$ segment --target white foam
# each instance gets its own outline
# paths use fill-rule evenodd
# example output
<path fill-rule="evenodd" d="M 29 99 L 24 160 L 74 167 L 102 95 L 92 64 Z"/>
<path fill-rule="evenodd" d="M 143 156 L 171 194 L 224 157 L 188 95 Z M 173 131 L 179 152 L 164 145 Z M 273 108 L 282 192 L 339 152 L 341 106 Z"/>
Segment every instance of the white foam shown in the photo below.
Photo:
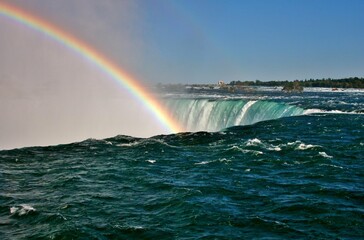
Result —
<path fill-rule="evenodd" d="M 136 229 L 144 229 L 144 227 L 142 226 L 131 226 L 131 228 Z"/>
<path fill-rule="evenodd" d="M 31 212 L 35 212 L 36 210 L 35 208 L 27 204 L 22 204 L 17 207 L 11 207 L 10 209 L 10 213 L 13 214 L 18 214 L 20 216 L 25 215 Z"/>
<path fill-rule="evenodd" d="M 137 140 L 136 142 L 126 143 L 117 144 L 117 146 L 124 147 L 130 147 L 138 145 L 139 143 Z"/>
<path fill-rule="evenodd" d="M 347 112 L 339 110 L 329 110 L 313 109 L 308 109 L 306 110 L 305 110 L 303 114 L 306 115 L 321 113 L 326 114 L 360 114 L 358 115 L 364 114 L 364 113 L 360 112 Z"/>
<path fill-rule="evenodd" d="M 275 151 L 281 151 L 282 149 L 281 148 L 277 146 L 272 146 L 274 147 L 269 147 L 268 150 Z"/>
<path fill-rule="evenodd" d="M 259 138 L 255 138 L 253 139 L 249 139 L 246 144 L 248 146 L 256 146 L 260 144 L 262 144 L 261 140 L 257 139 Z"/>
<path fill-rule="evenodd" d="M 306 110 L 305 110 L 303 114 L 306 115 L 308 115 L 318 113 L 322 113 L 326 112 L 320 109 L 308 109 Z"/>
<path fill-rule="evenodd" d="M 262 155 L 263 153 L 264 152 L 254 150 L 244 149 L 241 148 L 237 146 L 233 146 L 227 150 L 235 150 L 239 151 L 243 153 L 251 153 L 255 155 Z"/>
<path fill-rule="evenodd" d="M 137 230 L 144 229 L 144 227 L 142 226 L 134 225 L 136 226 L 126 225 L 120 225 L 116 224 L 118 225 L 113 226 L 119 229 L 130 229 Z"/>
<path fill-rule="evenodd" d="M 148 162 L 154 164 L 156 161 L 157 160 L 145 160 Z"/>
<path fill-rule="evenodd" d="M 293 147 L 297 150 L 306 150 L 312 148 L 316 148 L 321 147 L 320 145 L 306 144 L 298 140 L 294 142 L 289 142 L 285 144 L 280 144 L 279 147 Z"/>
<path fill-rule="evenodd" d="M 288 142 L 287 145 L 289 146 L 294 145 L 300 143 L 300 141 L 296 141 L 294 142 Z"/>
<path fill-rule="evenodd" d="M 251 150 L 245 150 L 245 149 L 241 151 L 244 153 L 251 153 L 255 155 L 261 155 L 265 154 L 261 151 Z"/>
<path fill-rule="evenodd" d="M 203 162 L 195 163 L 195 165 L 204 165 L 210 163 L 209 161 L 201 161 Z"/>
<path fill-rule="evenodd" d="M 349 93 L 356 92 L 364 92 L 364 90 L 363 89 L 347 88 L 337 88 L 337 90 L 335 91 L 333 91 L 333 88 L 329 88 L 311 87 L 305 87 L 304 90 L 304 92 L 330 92 L 334 93 L 339 92 L 351 92 Z"/>
<path fill-rule="evenodd" d="M 16 213 L 19 209 L 20 208 L 15 207 L 11 207 L 10 210 L 11 215 L 12 214 Z"/>
<path fill-rule="evenodd" d="M 219 162 L 231 162 L 231 160 L 225 158 L 221 158 L 220 160 L 219 158 Z"/>
<path fill-rule="evenodd" d="M 244 150 L 239 147 L 235 145 L 230 148 L 226 150 L 237 150 L 241 151 Z"/>
<path fill-rule="evenodd" d="M 332 158 L 334 157 L 329 155 L 325 152 L 319 152 L 319 155 L 326 158 Z"/>
<path fill-rule="evenodd" d="M 320 166 L 327 166 L 341 169 L 345 169 L 343 167 L 331 164 L 320 164 Z"/>
<path fill-rule="evenodd" d="M 316 145 L 307 144 L 307 145 L 303 143 L 301 143 L 295 148 L 299 150 L 304 150 L 317 147 Z"/>

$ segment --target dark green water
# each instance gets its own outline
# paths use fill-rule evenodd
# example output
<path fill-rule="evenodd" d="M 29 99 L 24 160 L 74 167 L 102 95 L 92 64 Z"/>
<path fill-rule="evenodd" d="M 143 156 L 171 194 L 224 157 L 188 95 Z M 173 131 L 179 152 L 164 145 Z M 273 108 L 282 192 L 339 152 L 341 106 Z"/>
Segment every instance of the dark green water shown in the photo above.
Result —
<path fill-rule="evenodd" d="M 317 93 L 283 98 L 268 93 L 269 101 L 305 109 L 319 108 L 328 111 L 334 110 L 338 113 L 318 113 L 310 115 L 300 115 L 259 122 L 251 125 L 231 127 L 222 131 L 185 133 L 141 139 L 121 135 L 116 137 L 103 140 L 90 139 L 79 143 L 45 147 L 37 147 L 0 151 L 0 239 L 293 239 L 362 239 L 364 235 L 364 114 L 352 114 L 363 107 L 363 94 L 332 94 Z"/>

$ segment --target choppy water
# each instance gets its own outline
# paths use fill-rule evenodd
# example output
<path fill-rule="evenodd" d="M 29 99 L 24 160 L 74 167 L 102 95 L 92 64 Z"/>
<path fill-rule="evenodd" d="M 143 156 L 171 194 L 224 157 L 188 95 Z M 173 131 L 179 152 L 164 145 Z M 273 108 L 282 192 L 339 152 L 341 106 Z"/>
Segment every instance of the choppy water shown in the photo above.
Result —
<path fill-rule="evenodd" d="M 315 92 L 298 95 L 283 95 L 276 93 L 264 93 L 245 96 L 234 96 L 234 103 L 243 106 L 250 101 L 255 101 L 305 110 L 291 116 L 259 122 L 251 125 L 231 127 L 221 131 L 185 133 L 141 139 L 122 135 L 102 140 L 90 139 L 82 142 L 64 145 L 28 148 L 0 151 L 0 239 L 186 239 L 359 239 L 364 237 L 364 114 L 364 93 L 319 93 Z M 225 101 L 220 97 L 207 96 L 213 100 Z M 225 96 L 227 101 L 231 101 L 232 96 Z M 197 96 L 186 96 L 190 99 Z"/>

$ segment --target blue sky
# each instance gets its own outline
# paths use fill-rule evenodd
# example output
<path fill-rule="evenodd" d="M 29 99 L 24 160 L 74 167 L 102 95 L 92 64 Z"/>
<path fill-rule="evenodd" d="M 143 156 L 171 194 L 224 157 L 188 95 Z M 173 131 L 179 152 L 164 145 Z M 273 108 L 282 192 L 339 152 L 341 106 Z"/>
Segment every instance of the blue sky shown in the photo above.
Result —
<path fill-rule="evenodd" d="M 49 1 L 33 0 L 27 1 L 13 0 L 16 4 L 64 28 L 93 45 L 119 64 L 123 68 L 131 72 L 140 80 L 149 83 L 214 83 L 220 80 L 230 81 L 235 80 L 290 80 L 310 78 L 336 78 L 352 76 L 364 77 L 364 0 L 249 0 L 128 0 L 124 1 L 108 0 Z"/>
<path fill-rule="evenodd" d="M 150 40 L 150 44 L 157 53 L 158 59 L 172 71 L 173 75 L 167 74 L 171 79 L 181 74 L 192 82 L 205 82 L 223 79 L 227 81 L 234 80 L 289 80 L 309 78 L 363 76 L 364 68 L 364 1 L 310 0 L 301 1 L 297 0 L 257 1 L 201 1 L 171 1 L 166 9 L 161 8 L 152 4 L 145 5 L 144 13 L 148 21 L 145 28 L 146 33 Z"/>

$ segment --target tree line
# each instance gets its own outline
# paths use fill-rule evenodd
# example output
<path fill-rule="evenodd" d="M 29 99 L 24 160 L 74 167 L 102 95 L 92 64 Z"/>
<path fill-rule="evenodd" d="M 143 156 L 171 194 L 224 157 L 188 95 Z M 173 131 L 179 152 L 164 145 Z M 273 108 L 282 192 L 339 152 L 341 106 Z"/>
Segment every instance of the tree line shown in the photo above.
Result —
<path fill-rule="evenodd" d="M 296 84 L 298 84 L 302 87 L 315 87 L 338 88 L 364 88 L 364 78 L 350 77 L 351 78 L 333 79 L 329 78 L 315 79 L 295 80 Z M 288 85 L 293 82 L 287 81 L 267 81 L 265 82 L 258 80 L 254 81 L 231 81 L 229 85 L 236 86 L 260 86 L 279 87 Z"/>

